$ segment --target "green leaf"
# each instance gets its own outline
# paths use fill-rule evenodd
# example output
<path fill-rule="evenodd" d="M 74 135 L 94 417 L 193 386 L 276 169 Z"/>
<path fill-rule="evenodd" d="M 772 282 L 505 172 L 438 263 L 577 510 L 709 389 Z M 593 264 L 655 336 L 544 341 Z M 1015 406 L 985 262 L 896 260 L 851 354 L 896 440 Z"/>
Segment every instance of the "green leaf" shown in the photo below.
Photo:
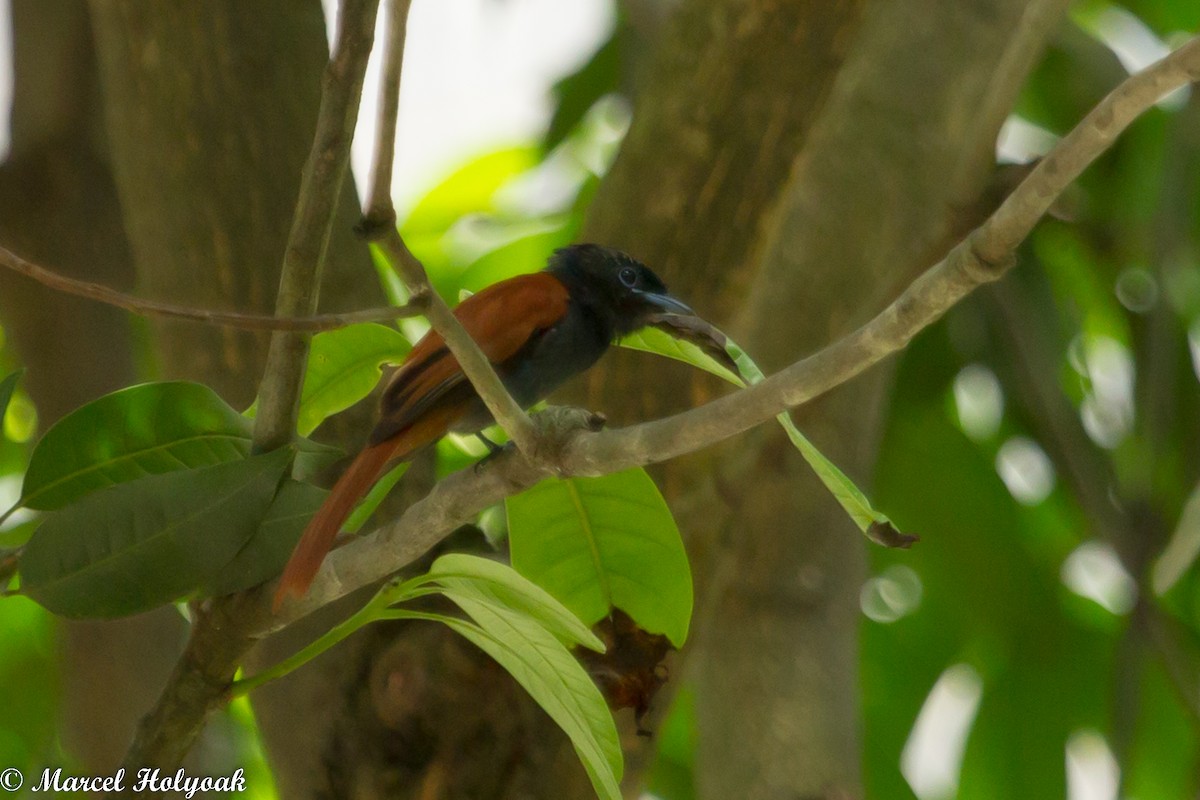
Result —
<path fill-rule="evenodd" d="M 589 60 L 574 73 L 563 78 L 552 89 L 558 102 L 549 124 L 543 144 L 544 150 L 549 151 L 560 145 L 582 120 L 591 107 L 604 96 L 619 90 L 621 65 L 619 39 L 621 32 L 619 28 L 609 40 L 599 47 Z"/>
<path fill-rule="evenodd" d="M 259 526 L 294 451 L 286 447 L 266 455 L 200 469 L 153 475 L 92 493 L 79 502 L 49 515 L 28 543 L 20 562 L 22 591 L 51 611 L 67 617 L 113 617 L 141 612 L 179 598 L 208 581 L 234 558 Z"/>
<path fill-rule="evenodd" d="M 477 292 L 493 284 L 520 274 L 535 272 L 543 268 L 553 251 L 570 243 L 575 233 L 568 218 L 562 218 L 543 230 L 520 237 L 484 254 L 465 269 L 459 280 L 462 288 L 472 292 Z"/>
<path fill-rule="evenodd" d="M 57 509 L 93 491 L 149 475 L 208 466 L 244 458 L 250 449 L 250 424 L 207 387 L 189 381 L 141 384 L 102 397 L 61 418 L 46 433 L 35 447 L 24 481 L 21 502 L 26 507 L 43 510 Z"/>
<path fill-rule="evenodd" d="M 301 436 L 307 436 L 328 417 L 349 407 L 369 395 L 380 380 L 382 365 L 401 362 L 411 348 L 407 339 L 394 328 L 374 323 L 363 323 L 317 334 L 313 338 L 299 407 L 297 429 Z M 257 410 L 257 401 L 246 411 L 246 416 L 253 417 Z"/>
<path fill-rule="evenodd" d="M 598 688 L 580 664 L 554 635 L 520 612 L 451 597 L 477 624 L 442 615 L 422 614 L 421 618 L 437 619 L 475 644 L 504 667 L 569 737 L 598 795 L 605 800 L 621 800 L 619 783 L 623 770 L 623 758 L 614 720 Z M 417 616 L 418 612 L 394 611 L 396 617 Z"/>
<path fill-rule="evenodd" d="M 526 578 L 509 566 L 483 557 L 453 553 L 437 558 L 427 575 L 438 583 L 449 597 L 505 607 L 519 612 L 536 621 L 568 646 L 581 645 L 598 652 L 604 652 L 604 645 L 573 613 L 542 588 Z"/>
<path fill-rule="evenodd" d="M 515 569 L 554 596 L 590 626 L 617 607 L 629 614 L 638 625 L 650 632 L 665 634 L 677 648 L 686 640 L 693 602 L 691 577 L 686 555 L 674 518 L 647 472 L 635 469 L 603 477 L 547 480 L 506 501 L 512 562 Z"/>
<path fill-rule="evenodd" d="M 0 383 L 0 423 L 2 423 L 9 403 L 12 397 L 18 383 L 23 374 L 23 370 L 17 370 L 5 377 Z"/>
<path fill-rule="evenodd" d="M 203 592 L 210 596 L 219 596 L 248 589 L 279 574 L 302 534 L 307 524 L 328 495 L 328 492 L 312 485 L 285 478 L 256 530 L 229 564 L 225 566 L 204 585 Z"/>
<path fill-rule="evenodd" d="M 367 396 L 379 382 L 382 365 L 401 362 L 411 348 L 407 339 L 393 328 L 373 323 L 365 323 L 314 335 L 300 405 L 297 431 L 306 437 L 327 417 L 345 409 Z"/>
<path fill-rule="evenodd" d="M 495 208 L 493 197 L 499 189 L 513 178 L 535 166 L 539 159 L 538 150 L 530 147 L 517 147 L 497 151 L 480 157 L 457 170 L 421 199 L 400 225 L 406 239 L 431 235 L 441 236 L 462 217 L 468 214 L 490 211 Z"/>
<path fill-rule="evenodd" d="M 342 526 L 343 532 L 356 533 L 364 525 L 394 487 L 408 470 L 411 462 L 401 462 L 393 467 L 374 483 L 364 497 L 355 508 Z"/>
<path fill-rule="evenodd" d="M 694 327 L 679 327 L 677 332 L 703 342 L 706 347 L 702 347 L 693 340 L 679 338 L 657 328 L 646 328 L 619 341 L 620 346 L 652 353 L 685 362 L 739 386 L 756 384 L 766 379 L 761 370 L 739 346 L 717 329 L 698 321 Z M 887 547 L 907 547 L 917 540 L 915 536 L 900 532 L 887 516 L 875 509 L 858 486 L 801 433 L 785 410 L 775 417 L 792 443 L 814 470 L 818 477 L 859 528 L 872 540 Z M 722 348 L 725 358 L 719 361 L 710 351 Z M 733 365 L 736 372 L 730 369 L 725 360 Z"/>

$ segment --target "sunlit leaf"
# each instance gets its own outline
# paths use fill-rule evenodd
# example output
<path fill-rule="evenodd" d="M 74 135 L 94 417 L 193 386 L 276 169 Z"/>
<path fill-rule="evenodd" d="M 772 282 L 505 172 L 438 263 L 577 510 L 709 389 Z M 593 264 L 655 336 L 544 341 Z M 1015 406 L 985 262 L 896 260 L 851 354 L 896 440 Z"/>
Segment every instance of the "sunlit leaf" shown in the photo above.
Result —
<path fill-rule="evenodd" d="M 641 627 L 652 633 L 664 633 L 677 648 L 686 640 L 693 602 L 691 576 L 686 555 L 674 519 L 648 473 L 637 469 L 597 478 L 550 479 L 506 501 L 512 561 L 514 568 L 554 596 L 590 626 L 606 615 L 613 606 L 625 611 Z"/>
<path fill-rule="evenodd" d="M 574 235 L 574 231 L 569 224 L 561 223 L 541 232 L 519 238 L 487 253 L 468 266 L 460 278 L 461 287 L 469 291 L 476 292 L 492 284 L 519 274 L 528 274 L 542 269 L 553 251 L 570 243 Z"/>
<path fill-rule="evenodd" d="M 298 424 L 299 433 L 306 436 L 328 417 L 345 409 L 369 395 L 380 380 L 382 365 L 400 363 L 411 348 L 407 339 L 393 328 L 377 324 L 367 323 L 320 333 L 313 337 L 308 366 L 301 396 Z"/>
<path fill-rule="evenodd" d="M 49 514 L 30 540 L 20 561 L 22 591 L 50 610 L 67 617 L 114 617 L 141 612 L 184 596 L 210 580 L 233 559 L 258 528 L 294 451 L 288 447 L 265 455 L 209 467 L 150 476 L 91 493 L 77 503 Z"/>
<path fill-rule="evenodd" d="M 606 800 L 621 800 L 619 781 L 623 771 L 623 758 L 614 720 L 599 690 L 580 664 L 556 637 L 532 620 L 518 612 L 452 597 L 476 624 L 452 617 L 435 615 L 445 624 L 475 644 L 499 663 L 568 735 L 598 795 Z"/>
<path fill-rule="evenodd" d="M 740 386 L 758 383 L 766 378 L 760 369 L 739 346 L 715 328 L 697 320 L 694 328 L 675 328 L 680 335 L 687 333 L 692 338 L 686 339 L 671 335 L 659 328 L 646 328 L 622 339 L 621 346 L 653 353 L 685 362 Z M 906 547 L 916 540 L 914 536 L 900 532 L 887 516 L 876 510 L 858 486 L 799 431 L 787 411 L 777 414 L 777 420 L 789 438 L 826 487 L 860 529 L 872 540 L 889 547 Z M 711 352 L 715 348 L 723 350 L 721 361 Z M 726 363 L 730 361 L 736 372 Z"/>
<path fill-rule="evenodd" d="M 523 614 L 536 621 L 568 646 L 581 645 L 597 651 L 604 651 L 603 643 L 568 609 L 542 588 L 507 565 L 485 558 L 463 554 L 446 554 L 435 561 L 428 574 L 452 599 L 461 598 L 492 605 L 498 604 Z"/>
<path fill-rule="evenodd" d="M 18 370 L 5 377 L 0 383 L 0 421 L 3 421 L 9 403 L 12 397 L 18 383 L 23 373 L 23 370 Z"/>

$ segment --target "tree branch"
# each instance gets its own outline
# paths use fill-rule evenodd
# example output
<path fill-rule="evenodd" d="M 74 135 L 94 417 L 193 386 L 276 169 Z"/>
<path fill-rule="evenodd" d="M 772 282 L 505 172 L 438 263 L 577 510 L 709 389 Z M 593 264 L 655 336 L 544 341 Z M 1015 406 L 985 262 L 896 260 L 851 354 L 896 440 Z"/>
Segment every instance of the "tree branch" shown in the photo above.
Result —
<path fill-rule="evenodd" d="M 333 221 L 334 210 L 342 188 L 358 114 L 366 66 L 373 43 L 378 0 L 343 0 L 339 8 L 337 41 L 324 75 L 322 97 L 313 145 L 302 173 L 300 192 L 284 258 L 275 315 L 285 317 L 313 315 L 317 307 L 319 286 Z M 285 331 L 273 334 L 259 394 L 260 406 L 253 435 L 256 448 L 268 451 L 291 441 L 294 435 L 300 393 L 311 336 L 305 333 Z"/>
<path fill-rule="evenodd" d="M 492 415 L 522 452 L 535 455 L 539 445 L 530 418 L 507 391 L 490 362 L 438 294 L 433 291 L 423 266 L 404 242 L 397 228 L 391 188 L 397 114 L 407 16 L 411 0 L 390 0 L 387 48 L 380 84 L 379 125 L 371 186 L 361 230 L 368 239 L 381 247 L 391 264 L 399 267 L 414 298 L 428 297 L 427 317 L 433 328 L 443 339 Z"/>
<path fill-rule="evenodd" d="M 289 317 L 194 308 L 159 301 L 142 299 L 97 283 L 70 278 L 33 263 L 0 246 L 0 265 L 52 289 L 116 307 L 138 315 L 171 318 L 248 330 L 265 330 L 319 332 L 365 322 L 382 322 L 422 315 L 426 309 L 420 297 L 405 305 L 346 312 Z"/>

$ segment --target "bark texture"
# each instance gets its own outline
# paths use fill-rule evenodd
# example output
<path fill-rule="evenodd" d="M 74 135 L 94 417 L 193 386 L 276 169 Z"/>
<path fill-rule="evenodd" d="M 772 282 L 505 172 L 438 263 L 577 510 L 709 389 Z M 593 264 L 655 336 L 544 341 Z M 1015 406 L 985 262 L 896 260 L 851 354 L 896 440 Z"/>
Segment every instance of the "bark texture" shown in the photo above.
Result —
<path fill-rule="evenodd" d="M 90 23 L 83 0 L 46 3 L 39 0 L 14 0 L 12 5 L 14 86 L 11 150 L 0 170 L 0 239 L 10 249 L 71 276 L 118 287 L 129 287 L 134 276 L 107 156 Z M 65 622 L 61 628 L 62 742 L 65 750 L 91 773 L 106 774 L 116 766 L 137 719 L 169 672 L 183 636 L 183 622 L 171 608 L 133 618 L 109 622 Z M 52 291 L 7 273 L 0 275 L 0 317 L 5 331 L 27 371 L 24 383 L 38 409 L 41 431 L 73 408 L 135 381 L 129 319 L 120 311 Z"/>
<path fill-rule="evenodd" d="M 273 306 L 303 166 L 312 141 L 320 98 L 321 78 L 328 56 L 324 18 L 319 0 L 217 0 L 198 4 L 184 0 L 91 0 L 116 185 L 132 248 L 140 293 L 193 306 L 269 312 Z M 261 374 L 268 336 L 182 322 L 154 323 L 154 345 L 165 376 L 205 381 L 236 406 L 249 405 Z M 327 710 L 337 695 L 336 683 L 327 675 L 306 693 L 284 692 L 254 704 L 282 797 L 311 797 L 306 775 L 318 758 Z M 365 247 L 353 237 L 359 209 L 347 180 L 334 227 L 322 291 L 322 308 L 336 310 L 377 306 L 382 300 Z M 331 436 L 357 428 L 353 420 L 343 420 Z M 298 725 L 294 712 L 297 708 L 312 711 Z M 156 691 L 164 680 L 149 682 Z"/>
<path fill-rule="evenodd" d="M 118 188 L 135 259 L 139 288 L 147 295 L 197 306 L 269 311 L 273 306 L 282 258 L 298 192 L 300 171 L 311 144 L 320 96 L 320 76 L 328 55 L 321 3 L 274 0 L 205 2 L 125 0 L 91 0 Z M 261 372 L 267 336 L 181 322 L 158 322 L 156 342 L 166 376 L 204 379 L 232 403 L 248 405 Z M 354 241 L 352 229 L 359 213 L 348 182 L 331 246 L 335 254 L 322 289 L 325 309 L 346 309 L 378 300 L 364 248 Z"/>
<path fill-rule="evenodd" d="M 629 247 L 665 273 L 693 305 L 728 328 L 767 369 L 779 367 L 835 338 L 869 317 L 916 273 L 950 246 L 987 181 L 994 138 L 1033 59 L 1064 9 L 1063 2 L 929 2 L 868 2 L 864 22 L 819 119 L 798 138 L 788 138 L 721 92 L 723 81 L 702 68 L 683 71 L 705 77 L 694 85 L 672 74 L 670 32 L 658 73 L 648 78 L 644 103 L 657 110 L 636 116 L 628 141 L 598 199 L 590 237 Z M 860 793 L 860 731 L 857 685 L 858 590 L 864 571 L 862 539 L 781 435 L 773 429 L 756 432 L 710 459 L 691 457 L 665 469 L 662 482 L 690 540 L 694 567 L 702 587 L 690 673 L 695 680 L 700 741 L 696 773 L 700 797 L 838 797 Z M 803 429 L 852 475 L 868 478 L 886 399 L 887 372 L 879 369 L 797 415 Z M 666 401 L 637 395 L 628 387 L 653 384 L 657 363 L 639 366 L 625 356 L 618 367 L 592 376 L 589 405 L 625 417 L 660 413 Z M 779 73 L 813 46 L 785 40 L 741 41 L 770 67 L 758 77 L 759 108 L 796 103 L 796 89 Z M 706 140 L 686 111 L 689 93 L 703 116 L 756 133 L 764 151 L 776 144 L 776 152 L 748 162 L 701 146 Z M 736 31 L 744 31 L 755 15 L 739 3 Z M 836 26 L 807 26 L 837 42 Z M 736 59 L 713 67 L 739 75 Z M 765 188 L 777 201 L 752 205 Z M 806 79 L 819 83 L 822 73 L 810 66 Z M 769 4 L 774 21 L 788 4 Z M 709 9 L 706 31 L 719 30 Z M 811 12 L 837 17 L 836 7 Z M 697 398 L 706 390 L 693 378 Z"/>

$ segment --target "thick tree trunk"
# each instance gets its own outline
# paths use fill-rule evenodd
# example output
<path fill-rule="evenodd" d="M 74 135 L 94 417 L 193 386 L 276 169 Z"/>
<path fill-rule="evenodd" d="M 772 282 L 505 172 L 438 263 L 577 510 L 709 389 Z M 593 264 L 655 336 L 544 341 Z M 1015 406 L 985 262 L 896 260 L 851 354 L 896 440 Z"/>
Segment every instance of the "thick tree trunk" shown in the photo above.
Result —
<path fill-rule="evenodd" d="M 868 4 L 865 21 L 830 99 L 806 136 L 788 139 L 719 90 L 738 72 L 736 59 L 676 76 L 670 69 L 670 32 L 659 71 L 648 78 L 643 103 L 659 111 L 636 117 L 628 141 L 598 200 L 591 236 L 630 247 L 663 271 L 693 304 L 715 319 L 733 320 L 731 330 L 767 368 L 777 368 L 837 337 L 871 315 L 959 232 L 960 211 L 974 204 L 986 178 L 996 133 L 1032 60 L 1066 4 L 1001 2 L 881 2 Z M 768 428 L 728 445 L 715 460 L 692 457 L 665 469 L 662 482 L 687 533 L 700 588 L 693 659 L 700 744 L 696 769 L 700 797 L 837 797 L 860 792 L 857 681 L 858 590 L 863 573 L 863 541 L 779 432 Z M 868 478 L 884 403 L 887 372 L 878 370 L 797 415 L 803 428 L 853 475 Z M 664 403 L 631 389 L 652 384 L 660 364 L 638 366 L 626 356 L 617 368 L 591 376 L 589 404 L 628 418 L 660 414 Z M 711 133 L 732 128 L 754 133 L 761 149 L 750 165 L 772 165 L 760 173 L 730 154 L 710 149 Z M 745 38 L 738 41 L 766 63 L 782 65 L 813 47 Z M 798 97 L 786 76 L 759 80 L 760 107 L 786 107 Z M 805 77 L 819 85 L 825 73 L 810 66 Z M 829 22 L 805 28 L 831 36 Z M 689 118 L 687 97 L 704 111 Z M 693 10 L 715 32 L 714 18 Z M 780 201 L 756 203 L 764 193 Z"/>
<path fill-rule="evenodd" d="M 320 97 L 321 78 L 328 56 L 324 17 L 319 0 L 219 0 L 197 3 L 186 0 L 91 0 L 118 194 L 132 245 L 139 289 L 146 295 L 200 307 L 271 311 L 303 167 L 311 145 Z M 204 381 L 237 406 L 249 405 L 260 375 L 268 337 L 191 323 L 155 323 L 154 344 L 166 376 Z M 330 708 L 339 696 L 336 668 L 321 681 L 253 700 L 282 797 L 311 797 L 310 770 L 319 760 Z M 348 180 L 334 228 L 322 292 L 322 307 L 330 310 L 379 305 L 380 292 L 364 246 L 351 233 L 359 212 Z M 342 430 L 366 430 L 362 424 L 343 423 Z M 298 724 L 295 709 L 311 710 Z"/>
<path fill-rule="evenodd" d="M 126 289 L 133 281 L 133 272 L 107 156 L 89 19 L 83 0 L 48 3 L 37 0 L 13 0 L 14 86 L 11 151 L 0 171 L 0 242 L 34 261 L 79 278 Z M 134 618 L 104 623 L 63 623 L 61 639 L 62 703 L 62 742 L 68 754 L 92 774 L 107 774 L 118 762 L 135 723 L 170 670 L 183 635 L 183 622 L 171 608 Z M 0 277 L 0 311 L 6 331 L 27 370 L 25 383 L 37 407 L 42 430 L 74 408 L 135 380 L 128 319 L 123 312 L 49 290 L 24 279 L 3 273 Z"/>
<path fill-rule="evenodd" d="M 221 0 L 217 2 L 92 0 L 117 185 L 134 253 L 140 289 L 148 295 L 198 306 L 268 311 L 273 308 L 280 267 L 298 191 L 300 171 L 311 144 L 319 100 L 320 76 L 327 58 L 324 18 L 319 2 Z M 261 372 L 267 336 L 187 323 L 156 323 L 155 343 L 168 376 L 203 379 L 233 403 L 249 404 Z M 331 244 L 333 254 L 323 287 L 323 307 L 342 310 L 378 298 L 364 248 L 352 239 L 358 209 L 348 180 Z"/>
<path fill-rule="evenodd" d="M 783 213 L 736 326 L 749 349 L 774 369 L 843 335 L 873 315 L 899 287 L 943 253 L 959 234 L 960 212 L 975 205 L 986 184 L 996 135 L 1032 62 L 1065 9 L 1065 2 L 907 0 L 874 5 L 822 118 L 798 160 Z M 737 499 L 737 530 L 730 536 L 711 622 L 697 658 L 700 796 L 705 797 L 838 797 L 860 794 L 857 666 L 858 594 L 863 574 L 863 540 L 777 431 L 763 432 L 755 457 L 739 459 L 720 471 L 729 496 Z M 869 478 L 885 402 L 888 370 L 880 368 L 796 414 L 801 427 L 853 476 Z"/>

